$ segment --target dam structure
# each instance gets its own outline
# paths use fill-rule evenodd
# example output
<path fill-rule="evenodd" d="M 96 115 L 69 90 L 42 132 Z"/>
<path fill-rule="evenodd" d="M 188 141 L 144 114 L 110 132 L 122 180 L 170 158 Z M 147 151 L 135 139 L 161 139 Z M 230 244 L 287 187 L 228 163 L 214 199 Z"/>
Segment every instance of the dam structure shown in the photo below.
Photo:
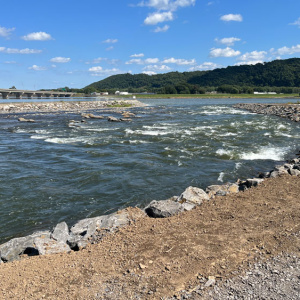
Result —
<path fill-rule="evenodd" d="M 25 97 L 29 99 L 36 97 L 38 98 L 65 97 L 72 97 L 72 96 L 77 93 L 68 92 L 48 91 L 40 91 L 28 90 L 8 89 L 0 89 L 0 94 L 2 95 L 2 99 L 8 99 L 13 96 L 13 97 L 17 99 L 21 99 Z"/>

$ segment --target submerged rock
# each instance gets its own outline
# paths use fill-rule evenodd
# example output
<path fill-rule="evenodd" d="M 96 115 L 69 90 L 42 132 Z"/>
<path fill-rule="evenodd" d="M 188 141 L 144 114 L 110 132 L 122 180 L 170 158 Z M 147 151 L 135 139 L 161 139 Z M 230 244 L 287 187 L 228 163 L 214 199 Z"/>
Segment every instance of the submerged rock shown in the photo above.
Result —
<path fill-rule="evenodd" d="M 29 122 L 33 123 L 36 121 L 32 119 L 28 119 L 21 117 L 17 119 L 19 120 L 17 121 L 22 122 Z"/>

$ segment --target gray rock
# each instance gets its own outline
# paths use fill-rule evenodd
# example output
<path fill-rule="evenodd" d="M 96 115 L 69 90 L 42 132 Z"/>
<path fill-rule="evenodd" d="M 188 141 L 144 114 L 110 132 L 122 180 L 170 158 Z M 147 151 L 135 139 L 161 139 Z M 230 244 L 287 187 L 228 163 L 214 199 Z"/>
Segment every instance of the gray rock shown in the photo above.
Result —
<path fill-rule="evenodd" d="M 81 220 L 77 223 L 71 227 L 69 236 L 68 241 L 67 241 L 71 248 L 71 249 L 84 247 L 87 245 L 87 241 L 89 237 L 90 237 L 96 232 L 97 228 L 100 228 L 102 221 L 105 217 L 106 216 L 99 216 L 101 217 L 89 218 Z"/>
<path fill-rule="evenodd" d="M 228 194 L 237 193 L 239 192 L 239 185 L 234 183 L 235 184 L 230 183 L 229 184 L 221 185 L 212 185 L 207 187 L 206 190 L 207 195 L 208 193 L 209 198 L 213 198 L 216 196 L 224 196 Z"/>
<path fill-rule="evenodd" d="M 49 231 L 45 231 L 43 232 L 37 232 L 25 237 L 15 238 L 5 243 L 0 246 L 1 259 L 6 262 L 8 262 L 19 259 L 20 255 L 27 254 L 31 256 L 32 255 L 38 255 L 38 252 L 35 247 L 34 240 L 38 237 L 50 238 L 50 233 Z"/>
<path fill-rule="evenodd" d="M 207 193 L 203 190 L 199 188 L 190 186 L 180 195 L 176 201 L 182 204 L 186 202 L 192 204 L 197 205 L 201 205 L 202 201 L 205 200 L 209 200 L 209 197 Z"/>
<path fill-rule="evenodd" d="M 22 122 L 32 122 L 30 123 L 36 122 L 32 119 L 26 119 L 21 117 L 17 119 L 19 120 L 17 121 Z"/>
<path fill-rule="evenodd" d="M 255 187 L 262 183 L 264 180 L 265 179 L 258 178 L 254 178 L 252 179 L 247 179 L 246 181 L 246 185 L 248 188 L 253 187 Z"/>
<path fill-rule="evenodd" d="M 71 248 L 64 242 L 60 241 L 57 241 L 47 237 L 37 237 L 39 238 L 35 238 L 34 243 L 39 255 L 43 255 L 61 253 L 67 253 L 71 252 Z"/>
<path fill-rule="evenodd" d="M 108 119 L 108 121 L 113 122 L 120 122 L 121 120 L 111 116 L 109 116 Z"/>
<path fill-rule="evenodd" d="M 171 200 L 164 200 L 158 201 L 154 200 L 145 208 L 145 212 L 146 212 L 148 216 L 155 218 L 163 218 L 172 216 L 184 211 L 184 209 L 183 205 L 177 202 L 175 202 Z"/>
<path fill-rule="evenodd" d="M 51 234 L 51 238 L 57 241 L 65 243 L 67 242 L 69 235 L 69 229 L 67 224 L 65 223 L 67 222 L 62 222 L 58 224 L 57 224 L 53 230 L 53 231 Z"/>
<path fill-rule="evenodd" d="M 290 175 L 295 176 L 300 176 L 300 171 L 297 169 L 290 169 L 289 171 Z"/>
<path fill-rule="evenodd" d="M 116 229 L 129 224 L 130 220 L 129 216 L 126 210 L 122 210 L 115 213 L 98 217 L 85 219 L 80 221 L 71 227 L 69 237 L 67 243 L 70 245 L 71 249 L 80 249 L 86 247 L 90 240 L 99 230 L 103 230 L 103 236 L 108 233 L 114 232 Z"/>

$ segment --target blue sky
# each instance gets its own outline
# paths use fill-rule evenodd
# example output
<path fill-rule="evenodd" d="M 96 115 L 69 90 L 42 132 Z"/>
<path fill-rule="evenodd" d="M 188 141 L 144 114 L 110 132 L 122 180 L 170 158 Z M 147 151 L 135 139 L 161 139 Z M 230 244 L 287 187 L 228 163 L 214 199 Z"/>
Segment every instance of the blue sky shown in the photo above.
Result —
<path fill-rule="evenodd" d="M 0 88 L 8 88 L 14 85 L 20 89 L 56 88 L 66 86 L 73 88 L 81 88 L 91 83 L 105 78 L 111 75 L 129 72 L 133 74 L 145 72 L 149 75 L 174 71 L 208 70 L 231 65 L 250 64 L 300 56 L 300 0 L 254 0 L 250 1 L 224 0 L 62 0 L 23 0 L 2 1 L 0 24 Z"/>

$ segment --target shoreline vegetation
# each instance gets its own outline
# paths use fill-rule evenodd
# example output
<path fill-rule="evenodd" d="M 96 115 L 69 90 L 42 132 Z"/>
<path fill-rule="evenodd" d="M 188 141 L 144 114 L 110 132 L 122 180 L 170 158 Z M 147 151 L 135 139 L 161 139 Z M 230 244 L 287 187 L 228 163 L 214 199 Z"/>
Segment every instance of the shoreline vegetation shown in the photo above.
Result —
<path fill-rule="evenodd" d="M 263 260 L 282 253 L 288 253 L 299 250 L 300 240 L 296 233 L 299 232 L 299 198 L 300 160 L 295 158 L 286 163 L 276 167 L 271 171 L 256 178 L 242 180 L 229 184 L 209 186 L 205 191 L 195 187 L 189 187 L 181 195 L 165 200 L 153 201 L 143 210 L 136 208 L 129 208 L 112 214 L 79 221 L 69 229 L 66 223 L 59 223 L 52 231 L 38 232 L 26 237 L 13 239 L 0 246 L 0 277 L 1 281 L 0 294 L 3 298 L 12 297 L 29 297 L 36 299 L 43 297 L 53 299 L 58 297 L 97 298 L 119 299 L 137 296 L 143 299 L 156 299 L 161 296 L 165 299 L 183 299 L 198 295 L 202 295 L 218 282 L 222 282 L 248 268 L 250 263 L 258 259 Z M 260 113 L 291 118 L 300 117 L 300 110 L 297 105 L 275 105 L 281 108 L 281 114 L 277 114 L 271 109 Z M 256 108 L 264 105 L 254 105 L 237 107 L 259 113 Z M 20 277 L 27 278 L 30 272 L 34 272 L 34 277 L 17 284 Z M 8 107 L 3 113 L 16 113 L 17 107 Z M 66 285 L 62 288 L 58 287 L 62 282 Z M 48 256 L 54 253 L 61 253 L 55 256 Z M 35 108 L 31 105 L 24 110 Z M 10 262 L 21 258 L 20 262 Z M 11 284 L 16 288 L 8 288 Z M 268 103 L 267 108 L 273 107 Z"/>

